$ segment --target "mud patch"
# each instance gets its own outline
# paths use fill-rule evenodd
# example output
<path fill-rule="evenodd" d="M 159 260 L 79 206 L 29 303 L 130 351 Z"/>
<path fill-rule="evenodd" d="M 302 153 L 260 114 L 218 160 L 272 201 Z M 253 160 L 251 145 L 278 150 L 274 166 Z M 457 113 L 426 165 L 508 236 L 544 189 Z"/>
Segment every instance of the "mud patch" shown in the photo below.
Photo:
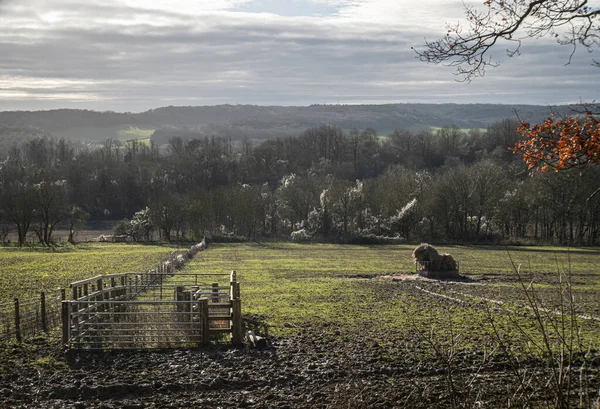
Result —
<path fill-rule="evenodd" d="M 407 281 L 410 282 L 428 282 L 432 283 L 441 282 L 449 282 L 470 283 L 474 283 L 478 282 L 482 280 L 482 278 L 472 278 L 464 276 L 460 278 L 456 278 L 434 279 L 421 276 L 419 274 L 413 273 L 408 274 L 406 273 L 396 273 L 388 275 L 373 276 L 372 278 L 376 280 L 391 281 L 396 282 L 400 281 L 403 282 Z"/>

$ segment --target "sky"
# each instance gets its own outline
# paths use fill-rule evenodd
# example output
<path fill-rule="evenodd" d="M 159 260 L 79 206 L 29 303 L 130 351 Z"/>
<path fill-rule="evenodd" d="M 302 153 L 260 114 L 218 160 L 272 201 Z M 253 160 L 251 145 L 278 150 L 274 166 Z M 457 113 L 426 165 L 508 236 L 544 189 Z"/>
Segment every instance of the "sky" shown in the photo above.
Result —
<path fill-rule="evenodd" d="M 27 110 L 72 108 L 137 112 L 168 105 L 256 104 L 271 105 L 422 103 L 487 103 L 552 105 L 600 99 L 600 69 L 590 65 L 597 55 L 580 50 L 566 66 L 571 50 L 546 39 L 524 44 L 520 56 L 508 60 L 502 47 L 496 48 L 491 56 L 502 64 L 471 83 L 458 82 L 453 68 L 420 62 L 411 47 L 421 47 L 425 38 L 433 40 L 446 34 L 445 24 L 457 22 L 464 18 L 464 5 L 482 6 L 483 1 L 438 0 L 48 0 L 0 0 L 0 110 Z"/>

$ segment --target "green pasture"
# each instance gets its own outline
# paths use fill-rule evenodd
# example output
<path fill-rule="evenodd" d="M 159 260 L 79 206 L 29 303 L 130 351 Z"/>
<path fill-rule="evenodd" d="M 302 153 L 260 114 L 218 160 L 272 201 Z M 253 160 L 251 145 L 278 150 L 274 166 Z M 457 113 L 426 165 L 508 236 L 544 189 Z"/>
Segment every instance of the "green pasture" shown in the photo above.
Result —
<path fill-rule="evenodd" d="M 88 278 L 102 274 L 109 274 L 147 270 L 167 257 L 174 247 L 166 245 L 148 245 L 109 243 L 90 243 L 51 249 L 38 247 L 34 248 L 0 247 L 0 300 L 30 295 L 39 295 L 40 291 L 51 290 L 67 286 L 73 281 Z"/>
<path fill-rule="evenodd" d="M 117 136 L 118 140 L 123 141 L 139 140 L 143 143 L 149 145 L 150 143 L 150 138 L 154 132 L 154 129 L 143 129 L 136 127 L 128 127 L 130 128 L 121 129 L 117 131 Z"/>
<path fill-rule="evenodd" d="M 266 323 L 265 331 L 278 336 L 292 335 L 305 326 L 321 326 L 340 334 L 362 334 L 381 344 L 410 342 L 416 336 L 425 336 L 429 328 L 435 328 L 435 336 L 447 338 L 445 328 L 462 339 L 461 346 L 478 348 L 492 333 L 492 319 L 498 330 L 510 332 L 513 325 L 535 332 L 535 324 L 531 318 L 508 313 L 517 308 L 508 303 L 504 312 L 485 307 L 476 299 L 460 296 L 466 303 L 449 303 L 415 287 L 454 297 L 454 291 L 474 297 L 486 297 L 498 300 L 526 304 L 523 288 L 533 285 L 542 302 L 554 309 L 565 290 L 560 280 L 571 282 L 579 313 L 600 316 L 600 256 L 599 249 L 571 249 L 556 247 L 521 247 L 507 248 L 488 246 L 438 246 L 439 250 L 453 254 L 461 263 L 462 274 L 474 279 L 467 283 L 437 283 L 407 280 L 401 281 L 369 279 L 374 276 L 414 272 L 411 256 L 414 245 L 364 246 L 277 243 L 273 244 L 215 244 L 200 254 L 186 266 L 186 271 L 198 273 L 223 273 L 236 269 L 241 284 L 243 312 L 247 317 L 258 317 Z M 599 347 L 600 331 L 596 322 L 581 321 L 581 338 Z M 520 280 L 513 269 L 510 258 L 523 269 Z"/>
<path fill-rule="evenodd" d="M 414 245 L 365 246 L 322 244 L 248 243 L 244 244 L 213 244 L 186 265 L 184 272 L 224 274 L 236 269 L 242 288 L 243 312 L 250 322 L 259 322 L 263 331 L 276 336 L 290 336 L 309 326 L 316 326 L 333 334 L 359 334 L 381 345 L 416 345 L 415 339 L 430 333 L 448 342 L 448 333 L 459 336 L 463 347 L 479 348 L 491 337 L 492 324 L 509 334 L 516 325 L 534 334 L 536 325 L 528 311 L 517 305 L 528 305 L 523 288 L 533 288 L 542 306 L 551 310 L 563 308 L 567 294 L 574 295 L 576 314 L 600 318 L 600 248 L 465 246 L 437 246 L 439 251 L 451 253 L 460 263 L 462 274 L 470 278 L 469 282 L 436 282 L 405 279 L 415 277 L 411 255 Z M 129 243 L 90 243 L 54 249 L 0 247 L 0 299 L 6 300 L 67 286 L 70 282 L 96 275 L 147 270 L 165 258 L 175 247 L 167 245 L 144 245 Z M 597 320 L 577 320 L 581 338 L 600 348 L 600 327 Z M 401 281 L 383 280 L 377 276 L 405 274 Z M 505 302 L 503 306 L 484 302 L 484 298 Z M 529 337 L 513 332 L 512 336 Z M 551 322 L 552 313 L 544 319 Z"/>

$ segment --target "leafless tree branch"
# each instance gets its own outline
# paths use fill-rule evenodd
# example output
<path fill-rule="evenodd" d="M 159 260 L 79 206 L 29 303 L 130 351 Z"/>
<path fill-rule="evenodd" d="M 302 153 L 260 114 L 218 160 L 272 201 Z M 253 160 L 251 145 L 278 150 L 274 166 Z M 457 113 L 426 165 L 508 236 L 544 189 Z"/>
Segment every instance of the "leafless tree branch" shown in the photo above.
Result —
<path fill-rule="evenodd" d="M 445 37 L 434 41 L 425 40 L 424 49 L 414 51 L 422 61 L 438 64 L 442 63 L 456 67 L 456 74 L 466 82 L 484 75 L 486 68 L 499 65 L 491 57 L 491 51 L 501 40 L 513 43 L 513 47 L 508 48 L 506 52 L 509 57 L 519 54 L 523 41 L 545 37 L 555 38 L 559 44 L 574 47 L 567 64 L 571 62 L 572 57 L 579 45 L 591 52 L 600 45 L 600 7 L 590 7 L 587 0 L 483 0 L 484 10 L 465 5 L 467 24 L 446 25 L 447 32 Z M 592 65 L 600 66 L 597 60 L 592 60 Z"/>

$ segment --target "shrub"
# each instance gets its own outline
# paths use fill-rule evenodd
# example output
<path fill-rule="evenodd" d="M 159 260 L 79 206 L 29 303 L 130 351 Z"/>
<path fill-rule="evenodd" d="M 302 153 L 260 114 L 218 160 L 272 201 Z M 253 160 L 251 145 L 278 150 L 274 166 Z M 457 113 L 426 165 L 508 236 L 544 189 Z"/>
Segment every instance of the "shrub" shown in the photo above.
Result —
<path fill-rule="evenodd" d="M 295 231 L 291 233 L 290 237 L 293 242 L 303 242 L 310 241 L 312 238 L 311 234 L 305 229 L 300 229 L 302 230 Z"/>

